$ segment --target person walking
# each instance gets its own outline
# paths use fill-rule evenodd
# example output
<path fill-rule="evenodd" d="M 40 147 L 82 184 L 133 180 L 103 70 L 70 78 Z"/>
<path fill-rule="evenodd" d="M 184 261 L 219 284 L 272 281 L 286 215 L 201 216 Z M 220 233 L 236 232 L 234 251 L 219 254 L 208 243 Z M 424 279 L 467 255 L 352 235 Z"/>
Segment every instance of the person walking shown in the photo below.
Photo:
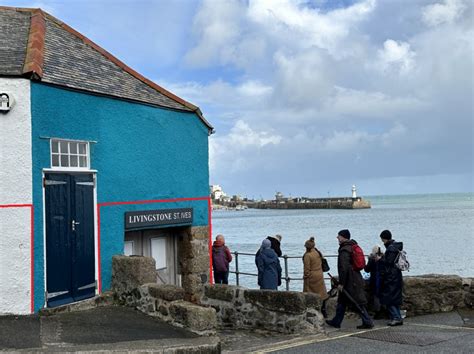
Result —
<path fill-rule="evenodd" d="M 215 284 L 228 284 L 229 264 L 232 260 L 232 256 L 229 249 L 225 244 L 225 239 L 222 234 L 217 235 L 212 247 L 212 259 L 214 278 Z"/>
<path fill-rule="evenodd" d="M 370 296 L 369 303 L 372 308 L 374 312 L 374 319 L 379 319 L 383 317 L 383 312 L 381 307 L 380 298 L 382 278 L 381 273 L 381 265 L 380 258 L 384 253 L 379 245 L 375 245 L 372 249 L 371 253 L 368 257 L 368 261 L 366 266 L 364 267 L 364 271 L 370 274 L 369 282 Z"/>
<path fill-rule="evenodd" d="M 326 306 L 326 301 L 328 298 L 327 290 L 324 281 L 324 276 L 322 268 L 322 255 L 315 248 L 315 242 L 314 237 L 310 237 L 310 239 L 305 242 L 306 251 L 303 257 L 304 271 L 303 280 L 304 278 L 303 292 L 315 293 L 319 295 L 322 301 L 321 312 L 325 318 L 327 317 Z"/>
<path fill-rule="evenodd" d="M 339 292 L 336 309 L 336 313 L 333 319 L 325 321 L 327 324 L 338 329 L 343 321 L 347 305 L 353 303 L 357 309 L 360 317 L 362 321 L 362 325 L 357 326 L 357 329 L 366 329 L 373 328 L 373 322 L 368 313 L 365 306 L 367 302 L 364 291 L 365 284 L 360 272 L 353 268 L 352 261 L 353 245 L 357 245 L 357 241 L 351 240 L 350 230 L 345 229 L 338 231 L 337 239 L 339 243 L 338 258 L 338 272 L 339 278 L 338 283 L 338 288 Z"/>
<path fill-rule="evenodd" d="M 381 264 L 382 283 L 381 290 L 381 303 L 386 306 L 391 320 L 386 325 L 393 326 L 403 325 L 403 320 L 401 314 L 400 307 L 403 301 L 402 288 L 403 290 L 403 280 L 401 270 L 396 267 L 395 263 L 399 252 L 403 250 L 403 243 L 394 241 L 391 233 L 388 229 L 381 232 L 380 237 L 386 249 L 384 255 L 377 258 Z"/>
<path fill-rule="evenodd" d="M 278 286 L 281 285 L 281 275 L 282 269 L 277 255 L 273 249 L 271 249 L 271 243 L 269 239 L 264 239 L 259 250 L 256 255 L 255 260 L 256 265 L 258 270 L 258 284 L 260 287 L 260 289 L 266 289 L 277 290 Z"/>

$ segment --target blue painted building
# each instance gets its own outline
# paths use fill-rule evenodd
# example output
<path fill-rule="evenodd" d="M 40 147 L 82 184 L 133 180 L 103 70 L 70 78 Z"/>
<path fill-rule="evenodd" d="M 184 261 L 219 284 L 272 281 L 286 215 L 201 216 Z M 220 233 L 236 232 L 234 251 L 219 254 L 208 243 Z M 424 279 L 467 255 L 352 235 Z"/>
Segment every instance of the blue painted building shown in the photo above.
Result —
<path fill-rule="evenodd" d="M 158 282 L 182 285 L 189 299 L 196 298 L 200 288 L 209 278 L 210 203 L 209 199 L 208 138 L 213 130 L 198 108 L 143 77 L 107 52 L 65 24 L 40 10 L 0 7 L 0 152 L 0 227 L 2 231 L 0 247 L 0 313 L 30 313 L 46 306 L 53 307 L 94 296 L 110 288 L 113 256 L 119 254 L 152 256 L 156 260 Z"/>

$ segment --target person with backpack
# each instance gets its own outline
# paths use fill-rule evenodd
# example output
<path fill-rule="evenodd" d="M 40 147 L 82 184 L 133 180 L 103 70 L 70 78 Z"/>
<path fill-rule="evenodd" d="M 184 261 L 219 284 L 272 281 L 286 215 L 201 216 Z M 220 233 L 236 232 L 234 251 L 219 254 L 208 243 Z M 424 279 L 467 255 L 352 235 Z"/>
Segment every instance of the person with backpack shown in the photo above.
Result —
<path fill-rule="evenodd" d="M 378 257 L 381 267 L 382 280 L 381 293 L 381 303 L 386 306 L 390 316 L 390 321 L 386 325 L 393 326 L 403 325 L 403 320 L 401 314 L 400 307 L 403 301 L 403 297 L 402 293 L 403 285 L 402 271 L 397 266 L 397 260 L 399 259 L 399 255 L 403 250 L 403 243 L 394 241 L 391 233 L 388 229 L 381 232 L 380 237 L 386 249 L 384 255 Z"/>
<path fill-rule="evenodd" d="M 347 305 L 354 305 L 362 321 L 361 325 L 357 326 L 357 329 L 368 329 L 373 328 L 374 324 L 365 307 L 367 303 L 364 289 L 365 284 L 360 272 L 365 267 L 365 257 L 360 247 L 355 240 L 351 240 L 350 230 L 345 229 L 338 231 L 337 239 L 339 243 L 338 258 L 338 276 L 339 274 L 338 287 L 339 293 L 337 302 L 336 311 L 334 318 L 330 320 L 326 320 L 326 324 L 339 329 L 344 318 Z"/>
<path fill-rule="evenodd" d="M 225 244 L 225 240 L 222 234 L 217 235 L 212 247 L 212 261 L 214 277 L 215 284 L 228 284 L 229 264 L 232 260 L 232 256 L 229 249 Z"/>

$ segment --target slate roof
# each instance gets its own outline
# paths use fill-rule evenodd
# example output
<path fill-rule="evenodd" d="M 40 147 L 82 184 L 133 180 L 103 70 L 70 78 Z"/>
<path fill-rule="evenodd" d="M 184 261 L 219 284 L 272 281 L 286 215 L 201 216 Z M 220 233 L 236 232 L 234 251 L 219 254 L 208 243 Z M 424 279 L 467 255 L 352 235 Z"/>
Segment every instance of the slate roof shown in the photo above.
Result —
<path fill-rule="evenodd" d="M 157 106 L 196 113 L 212 134 L 214 128 L 206 121 L 198 107 L 175 95 L 144 77 L 78 32 L 59 20 L 39 9 L 0 7 L 0 76 L 20 76 L 47 83 L 109 96 L 140 102 Z"/>

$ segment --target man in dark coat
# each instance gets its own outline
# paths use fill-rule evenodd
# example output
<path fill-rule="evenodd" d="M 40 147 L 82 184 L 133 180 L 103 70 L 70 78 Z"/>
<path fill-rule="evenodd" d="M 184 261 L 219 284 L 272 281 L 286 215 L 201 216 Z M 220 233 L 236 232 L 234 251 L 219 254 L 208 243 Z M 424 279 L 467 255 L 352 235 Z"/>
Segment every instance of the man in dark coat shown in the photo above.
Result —
<path fill-rule="evenodd" d="M 344 317 L 347 305 L 352 303 L 356 308 L 358 313 L 362 321 L 361 325 L 357 326 L 358 329 L 366 329 L 373 328 L 373 322 L 368 313 L 365 306 L 367 302 L 364 290 L 365 283 L 359 271 L 354 270 L 352 264 L 352 245 L 357 242 L 350 239 L 351 236 L 349 230 L 346 229 L 339 231 L 337 238 L 339 243 L 338 257 L 339 293 L 336 310 L 336 314 L 332 320 L 326 320 L 326 324 L 339 329 Z M 346 292 L 350 297 L 346 296 Z"/>
<path fill-rule="evenodd" d="M 378 259 L 381 264 L 382 285 L 381 288 L 381 303 L 386 306 L 390 316 L 389 326 L 396 326 L 403 325 L 403 321 L 401 314 L 400 307 L 403 301 L 402 291 L 403 287 L 402 271 L 395 266 L 395 262 L 400 251 L 403 251 L 403 243 L 394 241 L 391 233 L 389 230 L 385 230 L 379 235 L 386 248 L 385 254 Z"/>

